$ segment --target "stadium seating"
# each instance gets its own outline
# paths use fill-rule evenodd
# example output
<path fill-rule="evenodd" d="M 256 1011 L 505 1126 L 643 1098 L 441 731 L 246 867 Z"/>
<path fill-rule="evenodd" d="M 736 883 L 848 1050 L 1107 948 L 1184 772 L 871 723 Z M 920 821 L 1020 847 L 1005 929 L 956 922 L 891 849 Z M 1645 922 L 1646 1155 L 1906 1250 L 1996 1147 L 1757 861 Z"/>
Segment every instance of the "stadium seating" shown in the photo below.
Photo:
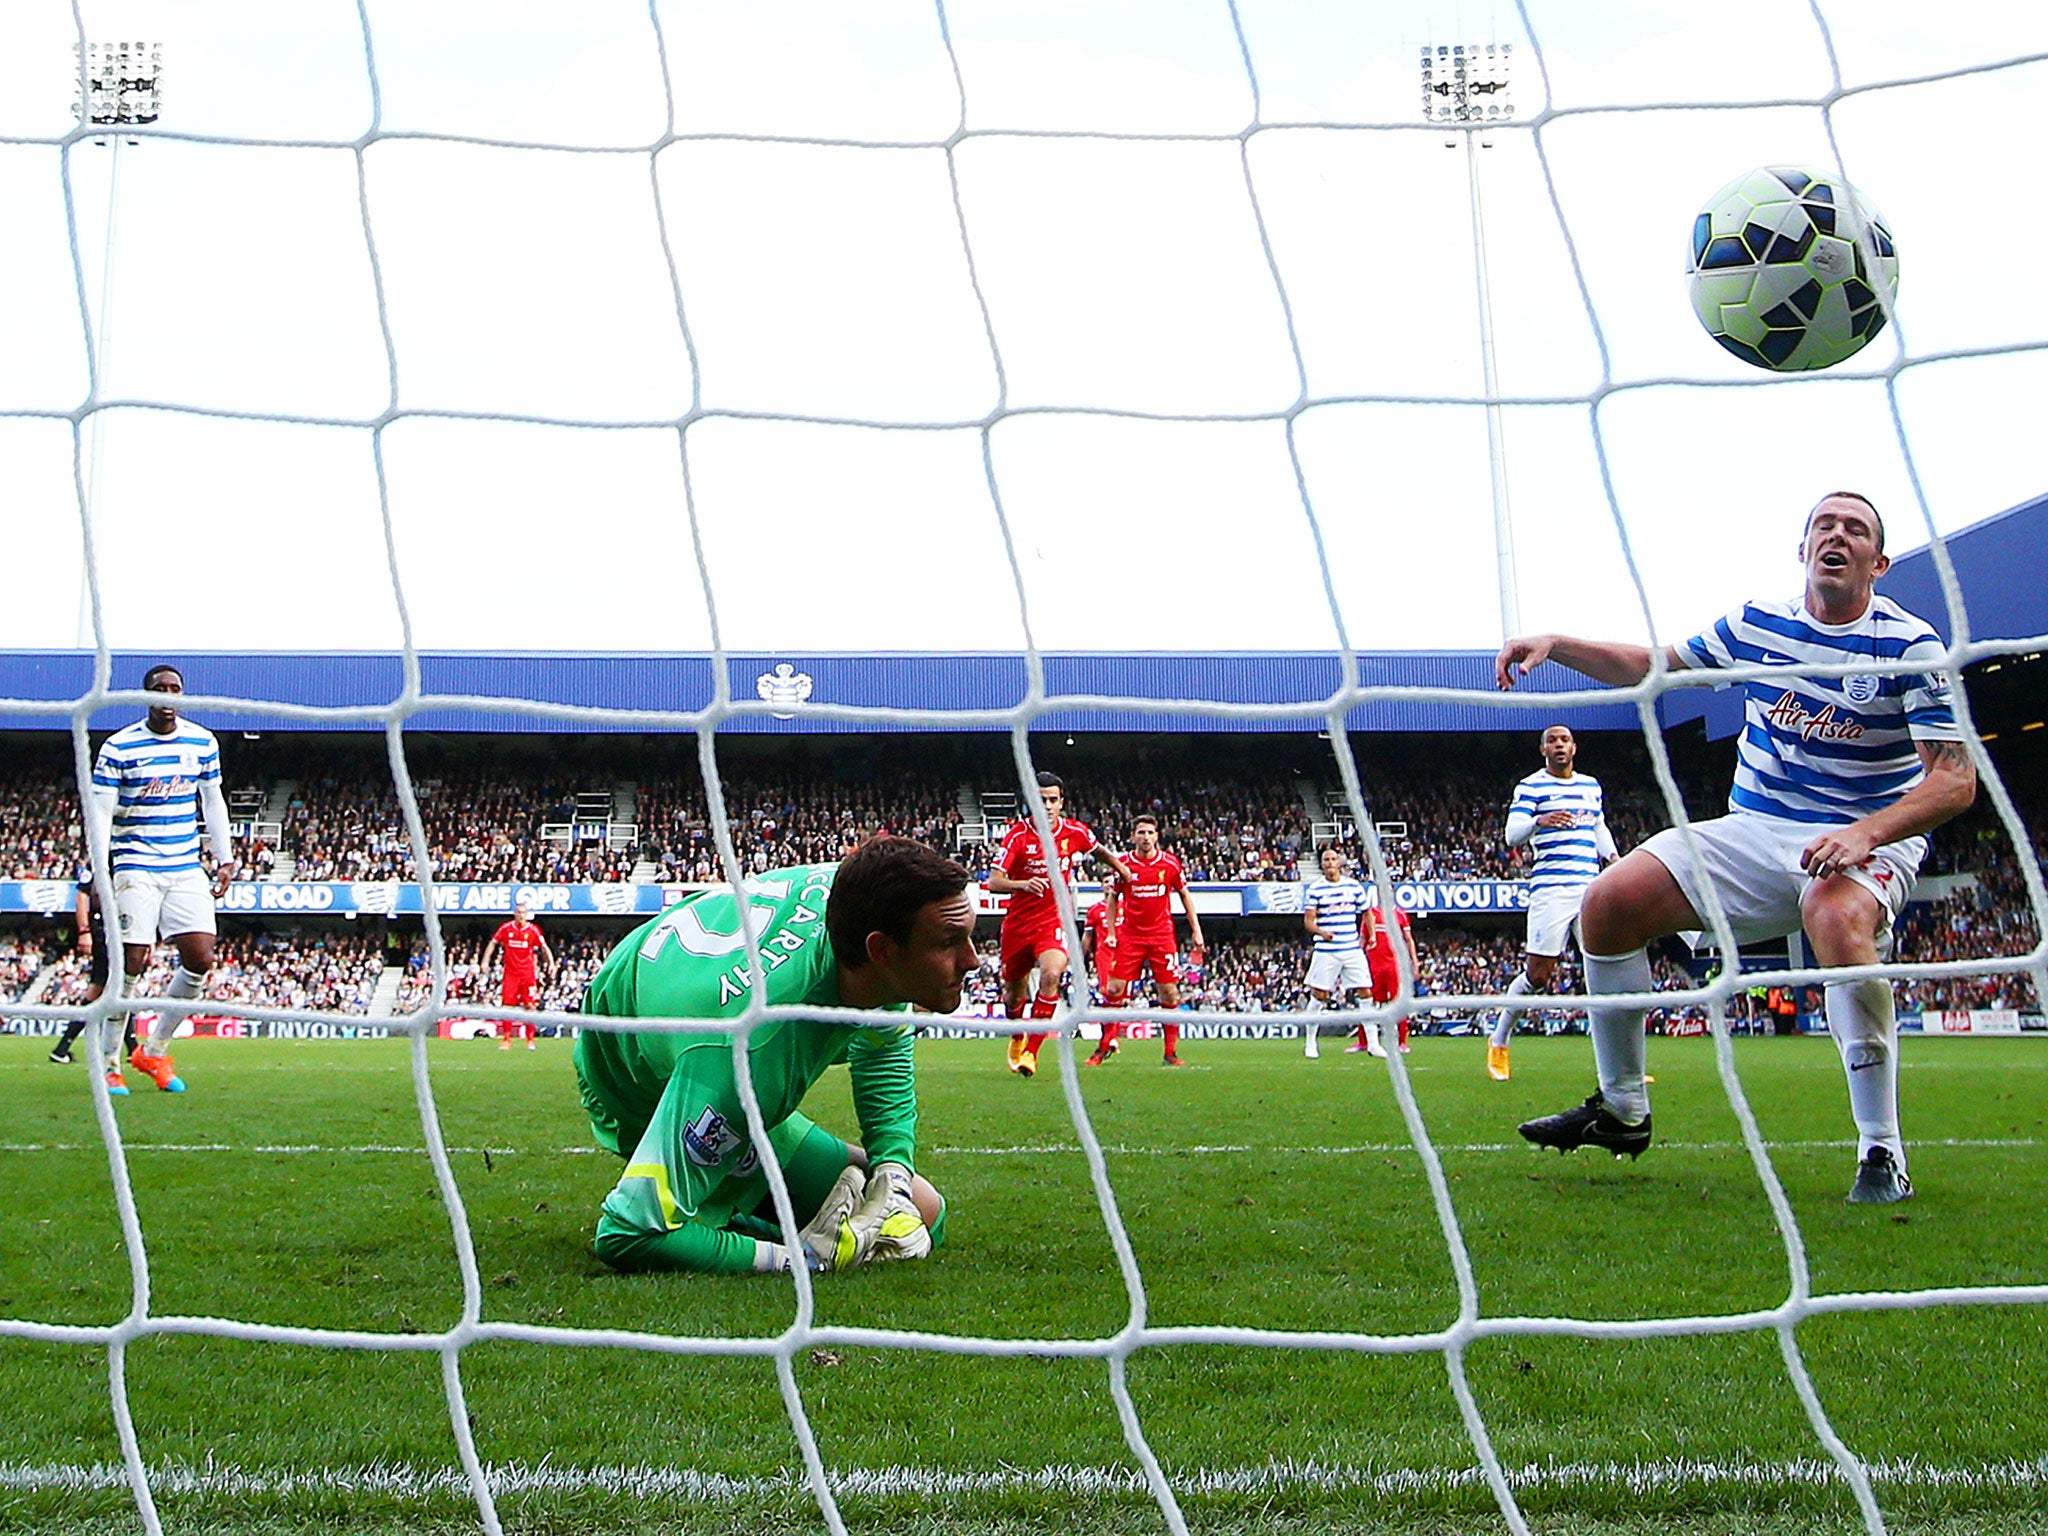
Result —
<path fill-rule="evenodd" d="M 594 783 L 633 779 L 627 767 L 596 761 L 575 774 L 513 763 L 435 765 L 417 778 L 421 814 L 442 880 L 527 882 L 698 881 L 721 879 L 695 762 L 672 757 L 661 772 L 638 771 L 633 846 L 563 841 L 557 834 Z M 999 816 L 967 843 L 977 786 L 994 802 L 1013 778 L 1001 742 L 927 751 L 913 741 L 789 766 L 758 749 L 726 767 L 725 800 L 739 853 L 749 870 L 834 859 L 877 830 L 917 837 L 955 853 L 982 877 L 1006 824 Z M 1072 809 L 1120 847 L 1136 814 L 1153 813 L 1193 881 L 1296 880 L 1313 851 L 1314 814 L 1335 778 L 1304 743 L 1282 741 L 1254 756 L 1232 743 L 1195 743 L 1162 762 L 1102 750 L 1062 768 Z M 1448 760 L 1440 739 L 1374 738 L 1359 753 L 1371 811 L 1384 828 L 1383 852 L 1397 879 L 1515 878 L 1520 861 L 1498 838 L 1506 790 L 1534 756 L 1519 743 L 1465 741 Z M 412 879 L 412 859 L 388 773 L 372 754 L 334 763 L 308 744 L 290 744 L 265 755 L 238 743 L 238 802 L 279 803 L 279 847 L 250 839 L 237 852 L 259 878 L 283 854 L 297 880 Z M 2026 953 L 2039 938 L 2015 858 L 1989 805 L 1936 834 L 1928 872 L 1974 872 L 1975 887 L 1911 908 L 1898 930 L 1897 958 L 1914 962 Z M 364 1011 L 383 962 L 367 937 L 283 941 L 228 936 L 209 994 L 226 1000 Z M 69 879 L 82 839 L 68 754 L 57 741 L 0 769 L 0 878 Z M 1203 1008 L 1261 1010 L 1301 1006 L 1300 965 L 1293 936 L 1249 936 L 1215 948 L 1195 998 Z M 1498 991 L 1517 968 L 1519 934 L 1436 929 L 1424 942 L 1423 995 Z M 1624 849 L 1665 821 L 1638 742 L 1604 736 L 1588 746 L 1608 790 L 1609 819 Z M 1899 985 L 1901 1008 L 2037 1008 L 2032 981 L 2025 975 Z M 550 932 L 563 969 L 544 1006 L 572 1008 L 611 937 Z M 33 923 L 0 936 L 0 997 L 19 997 L 49 961 Z M 1676 764 L 1691 813 L 1714 814 L 1724 774 L 1707 753 Z M 459 934 L 450 940 L 458 998 L 469 985 L 482 938 Z M 66 959 L 42 1000 L 71 1002 L 84 992 L 84 966 Z M 2035 775 L 2011 779 L 2025 814 L 2048 797 Z M 969 990 L 991 1004 L 998 992 L 991 965 Z M 399 998 L 403 1010 L 425 995 L 411 973 Z"/>

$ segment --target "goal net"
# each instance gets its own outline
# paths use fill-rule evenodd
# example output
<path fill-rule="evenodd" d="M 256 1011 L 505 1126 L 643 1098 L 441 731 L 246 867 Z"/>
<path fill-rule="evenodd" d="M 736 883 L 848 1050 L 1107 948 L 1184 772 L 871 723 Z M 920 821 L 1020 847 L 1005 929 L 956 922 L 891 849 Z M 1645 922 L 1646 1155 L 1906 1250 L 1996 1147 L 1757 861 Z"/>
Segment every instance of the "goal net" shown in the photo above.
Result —
<path fill-rule="evenodd" d="M 68 644 L 81 592 L 92 684 L 65 700 L 84 794 L 93 718 L 145 706 L 114 652 L 153 648 L 389 650 L 402 658 L 396 690 L 344 710 L 194 692 L 193 715 L 382 729 L 416 867 L 432 870 L 410 753 L 438 712 L 477 707 L 551 725 L 695 734 L 724 877 L 745 877 L 720 779 L 720 732 L 767 716 L 1010 733 L 1021 808 L 1049 830 L 1035 787 L 1044 722 L 1136 713 L 1168 733 L 1195 719 L 1319 724 L 1375 883 L 1393 885 L 1373 824 L 1370 757 L 1348 727 L 1384 704 L 1482 705 L 1531 735 L 1561 707 L 1632 704 L 1672 824 L 1687 824 L 1658 710 L 1684 677 L 1529 694 L 1376 682 L 1362 658 L 1386 650 L 1492 650 L 1505 565 L 1523 626 L 1672 644 L 1758 586 L 1790 585 L 1791 523 L 1823 492 L 1852 483 L 1889 509 L 1895 545 L 1932 541 L 1958 714 L 1966 665 L 2048 649 L 2048 635 L 1980 637 L 1945 538 L 2040 489 L 2027 453 L 2048 331 L 2039 285 L 1984 281 L 1980 221 L 2039 222 L 2006 170 L 1995 210 L 1957 188 L 1959 161 L 2030 140 L 2048 36 L 2024 21 L 1994 43 L 1931 34 L 1901 11 L 1754 0 L 1737 23 L 1518 5 L 1480 45 L 1513 49 L 1516 110 L 1480 126 L 1419 121 L 1416 50 L 1449 39 L 1431 14 L 1253 3 L 1021 9 L 931 5 L 590 4 L 563 18 L 452 4 L 427 21 L 370 6 L 206 15 L 168 43 L 162 117 L 116 128 L 61 119 L 64 51 L 100 20 L 9 21 L 0 163 L 26 231 L 12 286 L 42 327 L 0 371 L 0 435 L 20 469 L 19 608 L 8 646 Z M 1737 1064 L 1729 1004 L 1753 983 L 1816 984 L 1816 969 L 1738 974 L 1653 1000 L 1710 1010 L 1717 1072 L 1782 1260 L 1770 1300 L 1627 1316 L 1579 1315 L 1565 1274 L 1549 1310 L 1489 1307 L 1473 1255 L 1502 1219 L 1464 1199 L 1441 1125 L 1398 1054 L 1385 1072 L 1400 1133 L 1449 1276 L 1447 1318 L 1417 1327 L 1160 1325 L 1120 1165 L 1076 1074 L 1075 1034 L 1106 1016 L 1080 986 L 1056 1018 L 1059 1101 L 1106 1247 L 1084 1278 L 1096 1311 L 1081 1336 L 929 1331 L 903 1306 L 858 1325 L 826 1317 L 826 1281 L 795 1273 L 787 1322 L 762 1335 L 678 1281 L 671 1328 L 501 1320 L 426 1042 L 459 1013 L 428 877 L 429 1002 L 405 1016 L 415 1107 L 461 1293 L 445 1323 L 337 1330 L 239 1314 L 228 1288 L 197 1310 L 152 1284 L 158 1210 L 137 1198 L 122 1121 L 94 1089 L 133 1292 L 128 1314 L 102 1327 L 0 1315 L 0 1340 L 105 1354 L 123 1483 L 153 1536 L 162 1492 L 209 1484 L 202 1469 L 153 1465 L 128 1378 L 138 1345 L 167 1336 L 435 1361 L 459 1473 L 390 1470 L 386 1488 L 457 1488 L 495 1536 L 504 1500 L 575 1479 L 481 1451 L 465 1384 L 479 1353 L 503 1347 L 772 1364 L 804 1494 L 835 1533 L 844 1499 L 974 1491 L 920 1465 L 842 1467 L 813 1423 L 840 1353 L 1058 1364 L 1058 1389 L 1107 1394 L 1128 1460 L 1102 1487 L 1146 1497 L 1176 1534 L 1191 1495 L 1407 1477 L 1325 1451 L 1260 1469 L 1184 1470 L 1160 1453 L 1136 1358 L 1220 1348 L 1316 1360 L 1423 1359 L 1442 1372 L 1475 1479 L 1515 1533 L 1544 1468 L 1503 1450 L 1469 1361 L 1488 1345 L 1749 1337 L 1776 1351 L 1808 1438 L 1759 1452 L 1786 1476 L 1844 1488 L 1868 1532 L 1886 1530 L 1886 1475 L 1853 1447 L 1809 1365 L 1815 1330 L 1838 1316 L 2041 1304 L 2048 1286 L 2027 1275 L 1843 1291 L 1824 1282 Z M 1743 370 L 1699 333 L 1681 292 L 1684 237 L 1707 190 L 1766 162 L 1832 166 L 1882 201 L 1901 246 L 1903 298 L 1877 342 L 1834 374 L 1790 379 Z M 708 706 L 636 713 L 429 691 L 419 657 L 431 649 L 699 652 L 711 658 Z M 735 690 L 731 654 L 798 650 L 1015 652 L 1023 687 L 994 708 L 883 709 Z M 1270 648 L 1336 657 L 1339 685 L 1286 702 L 1059 692 L 1048 653 Z M 778 1489 L 693 1464 L 682 1444 L 588 1473 L 589 1487 L 685 1498 L 767 1498 Z M 2033 832 L 1975 734 L 1970 750 L 2040 933 L 2048 912 Z M 2023 956 L 1879 967 L 1887 978 L 2047 973 L 2040 944 Z M 743 1039 L 777 1012 L 758 1002 L 733 1024 L 634 1021 Z M 25 1016 L 111 1018 L 125 1007 L 118 981 L 98 1004 L 17 1008 Z M 2039 1435 L 1983 1475 L 2038 1482 Z M 16 1486 L 93 1485 L 94 1472 L 13 1467 Z M 1014 1486 L 1053 1492 L 1088 1480 L 1058 1466 Z M 621 1366 L 622 1392 L 692 1390 Z M 1711 1508 L 1723 1473 L 1677 1461 Z M 1513 516 L 1515 555 L 1498 559 L 1496 495 Z M 1628 1466 L 1560 1473 L 1625 1490 Z M 45 717 L 48 698 L 5 698 L 0 715 Z M 1009 1408 L 1023 1437 L 1056 1404 Z M 1476 291 L 1492 306 L 1484 386 Z"/>

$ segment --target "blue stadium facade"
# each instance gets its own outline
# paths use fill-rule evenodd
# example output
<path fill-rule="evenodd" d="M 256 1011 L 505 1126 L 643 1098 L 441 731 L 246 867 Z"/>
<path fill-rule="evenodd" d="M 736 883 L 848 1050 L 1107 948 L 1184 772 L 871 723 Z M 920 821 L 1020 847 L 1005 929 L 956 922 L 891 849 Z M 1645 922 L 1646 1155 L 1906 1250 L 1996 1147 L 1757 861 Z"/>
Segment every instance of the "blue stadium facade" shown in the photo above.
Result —
<path fill-rule="evenodd" d="M 1328 728 L 1327 702 L 1343 683 L 1340 659 L 1332 653 L 1062 653 L 1043 656 L 1044 695 L 1062 705 L 1034 719 L 1032 729 L 1050 731 L 1320 731 Z M 792 654 L 728 654 L 729 696 L 739 711 L 723 729 L 767 733 L 1001 730 L 1027 691 L 1027 663 L 1019 654 Z M 436 730 L 497 733 L 624 732 L 676 729 L 715 700 L 713 660 L 705 654 L 429 653 L 419 655 L 421 708 L 407 724 Z M 171 657 L 122 652 L 113 656 L 113 686 L 138 688 L 143 667 L 166 658 L 180 663 L 209 720 L 243 730 L 375 730 L 404 685 L 402 660 L 392 653 L 186 653 Z M 1639 730 L 1635 708 L 1599 700 L 1551 704 L 1553 694 L 1598 692 L 1562 669 L 1547 667 L 1512 697 L 1493 692 L 1491 652 L 1391 652 L 1359 656 L 1359 685 L 1378 691 L 1349 713 L 1346 726 L 1357 731 L 1456 732 L 1524 729 L 1538 718 L 1563 720 L 1581 730 Z M 1961 584 L 1972 639 L 2013 639 L 2048 634 L 2048 496 L 1954 534 L 1947 547 Z M 65 713 L 35 711 L 35 701 L 69 702 L 90 688 L 93 658 L 80 652 L 0 652 L 0 729 L 62 729 Z M 1953 629 L 1930 548 L 1901 555 L 1880 588 L 1951 637 Z M 1659 701 L 1659 718 L 1667 728 L 1704 718 L 1710 737 L 1730 735 L 1739 726 L 1740 692 L 1681 687 Z M 130 704 L 95 715 L 94 730 L 113 730 L 134 714 Z M 599 718 L 570 717 L 563 707 L 604 711 Z M 352 711 L 347 717 L 308 715 L 307 709 Z M 247 708 L 214 702 L 215 698 L 259 701 Z"/>

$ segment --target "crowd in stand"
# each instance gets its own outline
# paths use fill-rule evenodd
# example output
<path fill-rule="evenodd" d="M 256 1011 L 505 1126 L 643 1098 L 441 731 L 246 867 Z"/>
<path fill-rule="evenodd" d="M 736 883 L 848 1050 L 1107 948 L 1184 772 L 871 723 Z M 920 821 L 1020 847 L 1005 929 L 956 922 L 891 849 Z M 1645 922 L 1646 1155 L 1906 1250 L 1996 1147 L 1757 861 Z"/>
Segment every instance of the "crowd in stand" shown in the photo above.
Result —
<path fill-rule="evenodd" d="M 1310 1010 L 1316 1005 L 1304 982 L 1309 950 L 1306 939 L 1291 935 L 1242 935 L 1211 945 L 1201 967 L 1188 967 L 1180 990 L 1183 1006 L 1208 1012 L 1249 1013 Z M 1416 984 L 1418 1022 L 1428 1030 L 1456 1030 L 1474 1024 L 1475 1009 L 1434 1006 L 1429 999 L 1501 995 L 1524 963 L 1521 933 L 1485 933 L 1454 927 L 1426 926 L 1418 930 L 1420 969 Z M 1584 1029 L 1584 1010 L 1563 996 L 1534 998 L 1519 1027 L 1550 1032 Z M 967 988 L 967 1001 L 973 1011 L 991 1016 L 1001 1010 L 1000 958 L 994 946 L 982 946 L 983 963 Z M 1685 990 L 1699 985 L 1681 966 L 1661 958 L 1653 963 L 1654 984 L 1659 991 Z M 1705 1023 L 1706 1010 L 1697 1006 L 1653 1010 L 1648 1021 L 1654 1031 L 1680 1023 Z M 1554 988 L 1561 994 L 1581 988 L 1576 954 L 1569 952 L 1561 959 Z M 1156 993 L 1148 979 L 1134 990 L 1135 1006 L 1157 1007 Z M 1090 996 L 1100 1004 L 1098 988 Z"/>
<path fill-rule="evenodd" d="M 82 840 L 76 779 L 48 771 L 0 775 L 0 871 L 6 878 L 20 880 L 71 879 L 77 867 Z"/>
<path fill-rule="evenodd" d="M 2003 841 L 1987 845 L 1991 860 L 1977 871 L 1976 885 L 1936 902 L 1911 905 L 1895 931 L 1894 958 L 1902 961 L 1933 962 L 2021 956 L 2040 942 L 2040 929 L 2017 860 Z M 2038 1010 L 2041 1005 L 2033 978 L 2024 972 L 1943 979 L 1902 979 L 1896 986 L 1900 1009 L 1945 1010 L 1996 1009 Z M 2036 856 L 2048 860 L 2048 836 L 2036 837 Z"/>
<path fill-rule="evenodd" d="M 1159 818 L 1161 842 L 1177 854 L 1190 881 L 1287 881 L 1297 879 L 1304 862 L 1313 865 L 1312 823 L 1301 793 L 1288 778 L 1176 773 L 1153 770 L 1122 770 L 1076 775 L 1067 792 L 1073 811 L 1114 848 L 1127 847 L 1132 820 L 1143 813 Z M 993 842 L 970 859 L 983 874 L 1005 828 L 991 827 Z"/>
<path fill-rule="evenodd" d="M 1383 827 L 1391 823 L 1405 830 L 1382 838 L 1382 851 L 1393 878 L 1409 880 L 1514 879 L 1527 875 L 1528 853 L 1507 847 L 1502 832 L 1514 783 L 1502 782 L 1499 771 L 1451 761 L 1373 765 L 1378 772 L 1367 782 L 1370 815 Z M 1603 766 L 1594 776 L 1602 780 L 1608 824 L 1621 850 L 1631 848 L 1671 821 L 1660 798 L 1635 789 L 1632 773 L 1618 774 Z M 1689 814 L 1713 814 L 1718 808 L 1688 803 Z M 1354 838 L 1348 842 L 1355 858 L 1362 861 L 1363 851 Z"/>
<path fill-rule="evenodd" d="M 632 850 L 613 850 L 602 843 L 560 842 L 542 835 L 543 826 L 572 826 L 575 785 L 560 781 L 514 781 L 473 768 L 416 779 L 414 788 L 437 879 L 452 882 L 593 883 L 626 881 L 636 861 Z M 313 881 L 408 880 L 415 878 L 410 839 L 390 777 L 366 771 L 300 779 L 282 821 L 282 839 L 297 859 L 294 878 Z"/>
<path fill-rule="evenodd" d="M 836 861 L 877 832 L 910 837 L 950 851 L 959 817 L 958 786 L 934 775 L 913 771 L 890 774 L 885 781 L 848 783 L 809 772 L 769 778 L 735 771 L 722 780 L 726 813 L 737 854 L 749 872 L 760 873 L 775 867 Z M 661 881 L 701 882 L 725 879 L 712 831 L 708 803 L 700 783 L 671 780 L 644 780 L 637 789 L 639 834 L 644 855 L 658 865 Z"/>
<path fill-rule="evenodd" d="M 0 935 L 0 1000 L 18 1000 L 48 962 L 42 945 L 27 935 Z"/>
<path fill-rule="evenodd" d="M 265 934 L 225 937 L 218 943 L 218 962 L 207 983 L 206 997 L 223 1003 L 242 1002 L 263 1006 L 366 1014 L 383 968 L 382 946 L 365 935 Z M 161 957 L 158 963 L 169 980 L 167 959 Z M 161 990 L 153 984 L 146 991 Z"/>
<path fill-rule="evenodd" d="M 617 938 L 616 934 L 580 936 L 550 933 L 547 941 L 556 961 L 553 971 L 540 975 L 536 1007 L 546 1012 L 579 1012 L 583 995 Z M 486 937 L 449 935 L 445 941 L 449 1001 L 488 1004 L 498 999 L 501 973 L 495 964 L 489 976 L 482 973 L 480 965 Z M 426 1005 L 431 1000 L 431 973 L 429 948 L 423 937 L 414 941 L 397 994 L 396 1011 L 405 1014 Z"/>
<path fill-rule="evenodd" d="M 365 936 L 304 933 L 262 934 L 221 937 L 216 946 L 217 963 L 208 978 L 204 996 L 229 1013 L 234 1002 L 276 1008 L 321 1010 L 360 1015 L 367 1013 L 383 964 L 380 947 Z M 89 986 L 87 959 L 74 952 L 60 960 L 56 974 L 40 1001 L 59 1007 L 84 1003 Z M 174 950 L 161 946 L 134 991 L 144 999 L 165 993 L 177 962 Z"/>
<path fill-rule="evenodd" d="M 572 824 L 574 795 L 607 781 L 604 775 L 468 763 L 434 764 L 416 780 L 422 821 L 445 881 L 622 882 L 646 859 L 653 879 L 680 883 L 721 879 L 705 796 L 691 766 L 640 772 L 636 847 L 550 841 L 541 827 Z M 1336 775 L 1307 767 L 1298 745 L 1251 764 L 1242 748 L 1189 750 L 1184 759 L 1096 756 L 1062 767 L 1072 811 L 1121 849 L 1135 815 L 1152 813 L 1193 881 L 1288 881 L 1310 875 L 1322 790 Z M 736 846 L 748 871 L 835 859 L 877 831 L 912 836 L 959 854 L 977 876 L 984 874 L 1004 824 L 990 825 L 989 842 L 958 848 L 962 785 L 1002 791 L 1009 764 L 995 751 L 965 768 L 935 752 L 904 772 L 884 755 L 813 757 L 811 767 L 774 763 L 761 753 L 729 763 L 722 787 Z M 1538 763 L 1475 746 L 1465 758 L 1434 742 L 1371 741 L 1358 758 L 1371 816 L 1390 831 L 1381 848 L 1396 879 L 1514 878 L 1526 869 L 1499 836 L 1512 779 Z M 388 774 L 367 760 L 337 772 L 298 770 L 277 849 L 251 841 L 237 851 L 258 875 L 284 852 L 304 880 L 412 879 L 412 857 Z M 1898 928 L 1897 960 L 1947 961 L 2026 954 L 2040 937 L 2010 844 L 1986 800 L 1973 813 L 1935 834 L 1928 872 L 1972 871 L 1976 886 L 1940 901 L 1913 905 Z M 361 1011 L 381 963 L 365 939 L 313 945 L 227 940 L 212 992 L 224 1000 Z M 75 784 L 59 753 L 38 764 L 0 767 L 0 878 L 66 880 L 74 874 L 81 838 Z M 1292 938 L 1249 938 L 1211 952 L 1209 973 L 1186 991 L 1201 1007 L 1253 1011 L 1300 1006 L 1300 963 Z M 1432 924 L 1424 939 L 1423 995 L 1501 991 L 1519 963 L 1519 932 L 1483 937 Z M 1668 820 L 1642 759 L 1642 744 L 1619 736 L 1587 739 L 1580 763 L 1607 786 L 1609 822 L 1624 850 Z M 1900 1008 L 2039 1008 L 2032 978 L 2023 974 L 1900 983 Z M 602 945 L 561 935 L 562 970 L 545 1006 L 573 1008 Z M 47 962 L 33 942 L 0 938 L 0 997 L 19 994 Z M 1722 768 L 1705 761 L 1680 768 L 1689 812 L 1713 815 L 1727 779 Z M 83 992 L 83 965 L 67 959 L 48 1001 Z M 453 940 L 460 986 L 471 985 L 480 940 Z M 2023 807 L 2048 802 L 2039 782 L 2010 778 Z M 1569 962 L 1559 987 L 1580 985 Z M 420 994 L 410 978 L 404 1008 Z"/>

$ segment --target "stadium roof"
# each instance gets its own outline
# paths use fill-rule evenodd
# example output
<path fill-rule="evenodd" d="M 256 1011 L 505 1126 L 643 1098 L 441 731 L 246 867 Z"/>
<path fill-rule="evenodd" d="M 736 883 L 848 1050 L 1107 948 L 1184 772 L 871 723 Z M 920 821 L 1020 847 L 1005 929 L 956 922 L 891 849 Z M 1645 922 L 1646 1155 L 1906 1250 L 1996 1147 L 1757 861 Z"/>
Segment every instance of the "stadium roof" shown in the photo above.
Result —
<path fill-rule="evenodd" d="M 742 711 L 723 728 L 751 732 L 1000 730 L 1027 690 L 1026 660 L 1016 653 L 754 654 L 728 654 L 731 698 Z M 674 713 L 702 710 L 713 701 L 713 663 L 707 654 L 420 653 L 422 708 L 407 724 L 425 729 L 490 732 L 639 732 L 677 729 Z M 1032 723 L 1047 731 L 1307 731 L 1327 728 L 1318 704 L 1340 685 L 1340 659 L 1327 652 L 1051 653 L 1042 658 L 1048 695 L 1103 700 L 1194 700 L 1168 708 L 1109 702 L 1060 709 Z M 205 702 L 194 713 L 224 728 L 251 730 L 374 730 L 403 687 L 402 659 L 393 653 L 184 653 L 173 657 L 115 652 L 114 686 L 137 688 L 144 666 L 169 658 L 187 669 L 188 691 L 203 698 L 254 701 L 248 706 Z M 1574 673 L 1547 667 L 1513 697 L 1492 692 L 1492 652 L 1426 651 L 1361 655 L 1362 684 L 1465 694 L 1379 699 L 1351 712 L 1351 730 L 1445 732 L 1520 729 L 1559 718 L 1583 730 L 1637 730 L 1637 715 L 1628 704 L 1545 705 L 1542 698 L 1586 686 Z M 2040 551 L 2048 547 L 2048 495 L 1948 537 L 1974 639 L 2017 639 L 2048 633 L 2048 584 Z M 68 718 L 32 708 L 81 696 L 90 687 L 92 656 L 76 651 L 0 651 L 0 700 L 15 701 L 4 724 L 27 729 L 64 729 Z M 1930 548 L 1900 554 L 1879 589 L 1952 634 Z M 1666 726 L 1704 718 L 1711 736 L 1729 735 L 1740 723 L 1740 694 L 1681 688 L 1659 706 Z M 97 712 L 93 729 L 111 729 L 134 715 L 131 705 Z M 349 710 L 339 718 L 307 711 Z"/>
<path fill-rule="evenodd" d="M 1972 640 L 2017 639 L 2048 635 L 2048 495 L 2044 495 L 1950 535 L 1945 542 L 1961 588 Z M 1882 591 L 1935 626 L 1946 641 L 1955 637 L 1930 545 L 1899 555 L 1879 586 Z"/>

